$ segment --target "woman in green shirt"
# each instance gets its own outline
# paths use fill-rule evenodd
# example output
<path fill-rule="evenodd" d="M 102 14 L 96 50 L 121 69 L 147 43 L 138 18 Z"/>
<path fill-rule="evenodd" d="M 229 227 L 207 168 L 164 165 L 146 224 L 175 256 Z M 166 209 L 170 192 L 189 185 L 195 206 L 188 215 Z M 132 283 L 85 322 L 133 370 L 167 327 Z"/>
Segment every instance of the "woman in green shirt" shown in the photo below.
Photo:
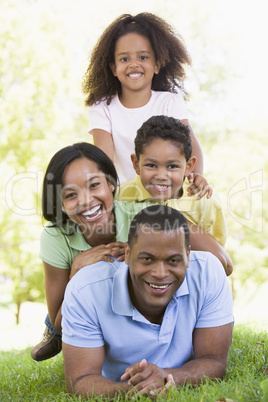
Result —
<path fill-rule="evenodd" d="M 117 172 L 112 162 L 103 151 L 93 145 L 86 143 L 78 143 L 62 149 L 55 154 L 48 165 L 43 182 L 42 203 L 42 212 L 44 219 L 50 223 L 44 227 L 41 237 L 39 256 L 43 262 L 45 277 L 45 285 L 48 315 L 45 321 L 46 327 L 42 341 L 32 349 L 31 354 L 32 358 L 38 361 L 48 359 L 61 351 L 61 305 L 63 300 L 65 288 L 69 280 L 80 268 L 102 260 L 111 261 L 113 257 L 124 261 L 125 243 L 130 223 L 134 216 L 149 203 L 142 204 L 114 201 L 118 180 Z"/>

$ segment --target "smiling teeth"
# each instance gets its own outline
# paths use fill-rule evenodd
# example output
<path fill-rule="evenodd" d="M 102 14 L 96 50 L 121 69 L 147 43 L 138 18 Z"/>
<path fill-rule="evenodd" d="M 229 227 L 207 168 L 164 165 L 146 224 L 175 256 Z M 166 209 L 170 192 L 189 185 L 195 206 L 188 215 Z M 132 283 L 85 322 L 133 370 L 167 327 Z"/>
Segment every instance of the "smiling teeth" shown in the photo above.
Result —
<path fill-rule="evenodd" d="M 135 78 L 140 76 L 142 74 L 140 73 L 136 73 L 134 74 L 129 74 L 129 76 Z"/>
<path fill-rule="evenodd" d="M 151 287 L 155 289 L 164 289 L 168 287 L 170 285 L 166 284 L 168 285 L 163 285 L 159 286 L 158 284 L 158 286 L 156 285 L 150 284 Z"/>
<path fill-rule="evenodd" d="M 88 211 L 86 211 L 85 213 L 81 214 L 86 217 L 86 216 L 90 216 L 92 215 L 100 209 L 100 205 L 99 205 L 95 207 Z"/>
<path fill-rule="evenodd" d="M 164 189 L 170 187 L 167 185 L 159 185 L 155 184 L 154 186 L 159 189 Z"/>

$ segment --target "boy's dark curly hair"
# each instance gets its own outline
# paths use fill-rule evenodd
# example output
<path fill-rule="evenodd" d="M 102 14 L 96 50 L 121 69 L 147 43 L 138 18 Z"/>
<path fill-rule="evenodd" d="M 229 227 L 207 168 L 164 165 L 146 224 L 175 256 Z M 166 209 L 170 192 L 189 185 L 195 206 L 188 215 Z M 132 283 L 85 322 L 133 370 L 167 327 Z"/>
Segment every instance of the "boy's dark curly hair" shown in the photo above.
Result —
<path fill-rule="evenodd" d="M 190 159 L 192 152 L 192 145 L 189 127 L 181 122 L 180 120 L 175 118 L 162 115 L 150 117 L 138 130 L 135 140 L 135 154 L 139 160 L 141 154 L 143 153 L 144 147 L 148 146 L 153 140 L 159 138 L 170 141 L 176 145 L 179 148 L 181 153 L 185 156 L 186 162 Z"/>
<path fill-rule="evenodd" d="M 177 92 L 175 88 L 182 88 L 182 83 L 185 78 L 185 65 L 191 65 L 191 59 L 184 44 L 183 40 L 173 29 L 168 23 L 161 18 L 151 13 L 140 13 L 135 16 L 128 14 L 123 14 L 108 26 L 98 41 L 93 50 L 88 68 L 83 78 L 82 89 L 84 94 L 86 95 L 85 104 L 89 106 L 106 98 L 108 104 L 110 103 L 113 96 L 121 91 L 121 84 L 117 77 L 114 76 L 110 68 L 109 64 L 115 62 L 114 57 L 116 42 L 122 36 L 128 33 L 134 32 L 142 35 L 149 39 L 157 61 L 160 66 L 160 73 L 154 76 L 152 84 L 152 89 L 156 91 L 162 91 Z"/>

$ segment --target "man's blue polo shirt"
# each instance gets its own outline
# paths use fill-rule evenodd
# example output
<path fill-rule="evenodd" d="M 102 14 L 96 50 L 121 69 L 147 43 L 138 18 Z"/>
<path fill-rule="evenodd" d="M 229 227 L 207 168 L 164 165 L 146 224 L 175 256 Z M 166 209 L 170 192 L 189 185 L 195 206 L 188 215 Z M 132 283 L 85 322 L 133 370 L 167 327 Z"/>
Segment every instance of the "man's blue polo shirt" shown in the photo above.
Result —
<path fill-rule="evenodd" d="M 114 381 L 120 381 L 121 376 L 127 367 L 144 358 L 150 363 L 154 363 L 160 367 L 174 368 L 179 367 L 193 358 L 192 335 L 194 328 L 216 327 L 233 322 L 232 298 L 228 281 L 224 270 L 218 259 L 210 253 L 191 251 L 190 256 L 190 264 L 184 281 L 167 306 L 161 325 L 153 324 L 140 314 L 138 310 L 132 305 L 128 291 L 127 281 L 128 277 L 128 267 L 125 263 L 113 262 L 114 263 L 100 262 L 83 268 L 74 276 L 67 286 L 62 311 L 62 320 L 63 342 L 76 347 L 93 348 L 105 345 L 105 359 L 102 375 Z"/>

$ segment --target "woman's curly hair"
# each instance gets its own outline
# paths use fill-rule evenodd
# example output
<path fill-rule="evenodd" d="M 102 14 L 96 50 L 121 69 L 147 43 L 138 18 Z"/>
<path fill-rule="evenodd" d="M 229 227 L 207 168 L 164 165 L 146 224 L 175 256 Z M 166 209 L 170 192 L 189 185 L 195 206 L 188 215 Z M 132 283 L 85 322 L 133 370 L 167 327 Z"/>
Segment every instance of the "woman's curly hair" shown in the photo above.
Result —
<path fill-rule="evenodd" d="M 128 14 L 124 14 L 119 17 L 109 25 L 99 39 L 93 50 L 88 68 L 83 78 L 82 89 L 84 94 L 86 95 L 85 104 L 89 106 L 104 99 L 109 103 L 114 95 L 121 92 L 121 84 L 117 77 L 114 76 L 110 68 L 109 64 L 115 62 L 114 56 L 116 43 L 119 38 L 128 33 L 135 32 L 148 38 L 155 54 L 155 58 L 160 66 L 160 73 L 154 76 L 152 84 L 152 89 L 156 91 L 162 91 L 177 92 L 175 88 L 183 88 L 182 83 L 185 78 L 185 65 L 191 65 L 191 60 L 182 38 L 180 37 L 168 23 L 161 18 L 151 13 L 140 13 L 135 16 Z"/>

